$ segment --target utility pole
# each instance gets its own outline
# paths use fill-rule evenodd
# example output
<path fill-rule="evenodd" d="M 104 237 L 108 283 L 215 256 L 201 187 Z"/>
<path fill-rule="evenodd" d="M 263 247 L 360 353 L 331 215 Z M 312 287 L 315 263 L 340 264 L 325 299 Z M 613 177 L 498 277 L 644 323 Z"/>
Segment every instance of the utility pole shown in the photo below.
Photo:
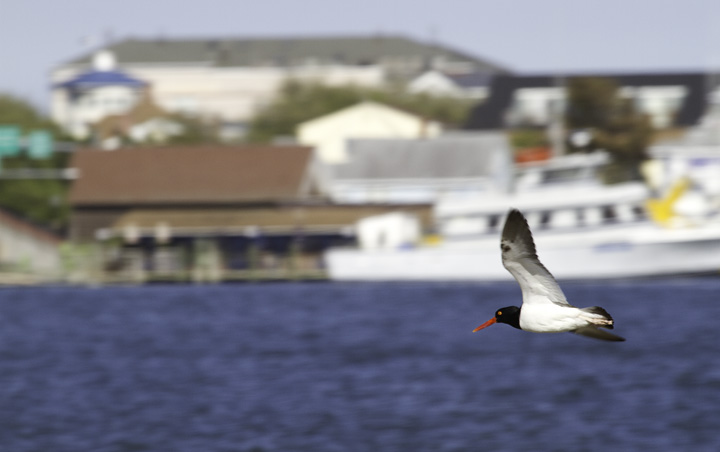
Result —
<path fill-rule="evenodd" d="M 550 119 L 547 132 L 552 149 L 552 156 L 557 157 L 565 154 L 565 138 L 564 115 L 564 107 L 566 103 L 565 79 L 561 74 L 554 76 L 554 86 L 559 94 L 550 100 Z"/>

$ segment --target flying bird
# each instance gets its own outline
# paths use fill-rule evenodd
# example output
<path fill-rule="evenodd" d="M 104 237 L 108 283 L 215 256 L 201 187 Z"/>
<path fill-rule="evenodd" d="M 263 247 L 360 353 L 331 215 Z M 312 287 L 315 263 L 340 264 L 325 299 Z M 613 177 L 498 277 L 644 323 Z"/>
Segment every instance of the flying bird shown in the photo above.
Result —
<path fill-rule="evenodd" d="M 552 275 L 539 260 L 529 226 L 523 214 L 518 209 L 511 209 L 506 219 L 501 238 L 502 263 L 520 285 L 523 301 L 521 307 L 511 306 L 498 309 L 494 317 L 476 328 L 473 333 L 496 323 L 505 323 L 515 328 L 530 332 L 543 333 L 570 332 L 580 335 L 608 341 L 625 341 L 625 339 L 601 329 L 613 329 L 614 321 L 606 310 L 598 306 L 578 308 L 569 304 L 562 290 Z"/>

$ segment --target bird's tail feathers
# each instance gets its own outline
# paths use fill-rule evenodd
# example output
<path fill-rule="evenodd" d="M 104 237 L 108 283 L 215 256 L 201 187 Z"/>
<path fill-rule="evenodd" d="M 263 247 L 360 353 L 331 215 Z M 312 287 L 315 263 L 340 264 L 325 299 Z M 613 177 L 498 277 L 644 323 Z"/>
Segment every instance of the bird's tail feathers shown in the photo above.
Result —
<path fill-rule="evenodd" d="M 591 307 L 583 308 L 580 310 L 588 315 L 581 316 L 586 320 L 592 324 L 601 327 L 609 329 L 614 329 L 614 320 L 606 310 L 601 307 L 597 306 L 593 306 Z"/>

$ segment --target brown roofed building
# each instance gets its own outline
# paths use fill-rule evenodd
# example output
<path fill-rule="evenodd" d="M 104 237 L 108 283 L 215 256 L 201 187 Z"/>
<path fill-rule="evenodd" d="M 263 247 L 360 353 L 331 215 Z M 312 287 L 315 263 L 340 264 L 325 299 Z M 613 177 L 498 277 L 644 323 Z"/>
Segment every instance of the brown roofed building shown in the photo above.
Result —
<path fill-rule="evenodd" d="M 95 239 L 97 228 L 108 228 L 120 216 L 140 207 L 161 209 L 184 207 L 220 207 L 231 208 L 275 205 L 279 203 L 292 203 L 319 197 L 321 192 L 312 149 L 307 147 L 284 146 L 280 147 L 260 146 L 231 147 L 227 146 L 203 147 L 136 148 L 113 151 L 82 150 L 75 154 L 71 166 L 78 170 L 78 177 L 71 190 L 69 199 L 73 210 L 71 225 L 71 238 L 75 240 Z"/>
<path fill-rule="evenodd" d="M 137 148 L 112 151 L 82 150 L 74 155 L 72 165 L 78 173 L 70 193 L 71 215 L 70 238 L 75 241 L 92 241 L 119 238 L 150 261 L 161 251 L 166 254 L 172 248 L 175 262 L 186 261 L 184 257 L 202 247 L 215 249 L 218 265 L 226 269 L 248 269 L 248 249 L 253 248 L 276 257 L 298 251 L 316 266 L 320 264 L 322 249 L 352 242 L 352 226 L 363 217 L 398 210 L 418 214 L 427 226 L 430 222 L 430 206 L 333 205 L 325 197 L 325 183 L 312 148 L 295 146 L 206 146 L 200 147 Z"/>
<path fill-rule="evenodd" d="M 125 149 L 107 152 L 91 151 L 80 151 L 75 154 L 72 165 L 80 172 L 70 194 L 70 201 L 75 206 L 106 205 L 128 205 L 210 203 L 214 204 L 260 202 L 303 199 L 318 194 L 312 177 L 313 155 L 311 148 L 290 146 L 276 147 L 263 146 L 255 147 L 240 147 L 219 146 L 215 147 L 174 147 Z"/>

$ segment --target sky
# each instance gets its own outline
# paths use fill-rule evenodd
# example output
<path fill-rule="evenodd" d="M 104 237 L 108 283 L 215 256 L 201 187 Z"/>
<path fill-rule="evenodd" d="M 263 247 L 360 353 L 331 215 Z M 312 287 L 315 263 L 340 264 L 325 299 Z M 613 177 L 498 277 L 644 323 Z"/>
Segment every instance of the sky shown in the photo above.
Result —
<path fill-rule="evenodd" d="M 425 41 L 435 41 L 502 65 L 518 73 L 644 72 L 720 69 L 720 0 L 363 0 L 350 2 L 339 0 L 62 0 L 0 0 L 0 93 L 8 93 L 24 98 L 46 112 L 49 99 L 49 72 L 54 66 L 89 52 L 107 41 L 127 38 L 182 37 L 220 38 L 225 37 L 280 37 L 337 35 L 398 34 Z"/>

